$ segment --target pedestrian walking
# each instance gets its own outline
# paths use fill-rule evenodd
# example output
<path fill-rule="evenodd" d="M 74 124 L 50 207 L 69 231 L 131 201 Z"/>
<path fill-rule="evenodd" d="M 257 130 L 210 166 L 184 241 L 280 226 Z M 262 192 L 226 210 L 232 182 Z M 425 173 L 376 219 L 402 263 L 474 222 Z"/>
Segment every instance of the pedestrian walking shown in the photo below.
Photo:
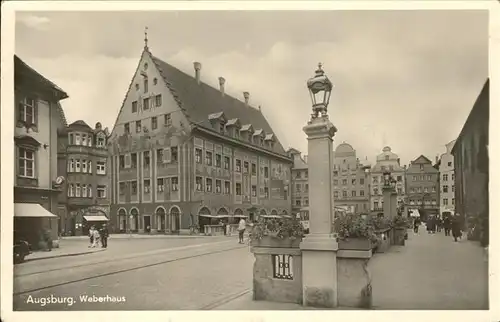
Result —
<path fill-rule="evenodd" d="M 452 234 L 455 242 L 457 242 L 459 237 L 460 238 L 461 238 L 462 232 L 461 228 L 462 229 L 460 220 L 459 220 L 458 216 L 454 216 L 451 221 L 451 224 Z"/>
<path fill-rule="evenodd" d="M 90 248 L 91 247 L 94 245 L 94 228 L 95 230 L 94 226 L 91 226 L 89 230 L 89 239 L 90 243 L 88 247 Z"/>
<path fill-rule="evenodd" d="M 244 234 L 246 227 L 246 223 L 244 219 L 242 218 L 241 218 L 238 225 L 239 239 L 239 243 L 242 244 L 244 243 Z"/>
<path fill-rule="evenodd" d="M 443 223 L 445 234 L 445 236 L 450 236 L 451 224 L 451 220 L 449 216 L 450 215 L 444 217 Z"/>
<path fill-rule="evenodd" d="M 98 247 L 100 243 L 100 235 L 99 230 L 94 227 L 93 232 L 93 243 L 91 247 L 92 248 Z"/>
<path fill-rule="evenodd" d="M 416 217 L 414 220 L 414 225 L 413 229 L 415 234 L 418 234 L 419 230 L 419 226 L 421 225 L 421 221 L 420 217 Z"/>
<path fill-rule="evenodd" d="M 109 235 L 109 232 L 106 224 L 103 224 L 102 228 L 100 230 L 100 236 L 102 247 L 103 248 L 107 248 L 107 243 Z"/>

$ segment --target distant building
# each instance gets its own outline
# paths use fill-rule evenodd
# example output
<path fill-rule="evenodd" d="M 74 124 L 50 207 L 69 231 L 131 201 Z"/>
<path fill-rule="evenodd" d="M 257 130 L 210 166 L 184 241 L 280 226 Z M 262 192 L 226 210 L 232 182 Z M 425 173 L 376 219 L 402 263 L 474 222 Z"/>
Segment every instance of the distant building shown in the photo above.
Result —
<path fill-rule="evenodd" d="M 456 212 L 464 216 L 466 220 L 475 220 L 478 224 L 481 242 L 485 246 L 489 244 L 489 159 L 488 151 L 489 139 L 489 78 L 485 84 L 474 105 L 459 135 L 451 152 L 454 156 L 455 170 L 455 183 L 456 187 L 455 192 L 455 206 Z"/>
<path fill-rule="evenodd" d="M 422 155 L 421 155 L 411 163 L 406 172 L 406 181 L 407 197 L 409 210 L 414 209 L 418 209 L 423 215 L 425 217 L 429 215 L 438 215 L 440 210 L 439 207 L 439 170 L 433 165 L 431 160 Z"/>
<path fill-rule="evenodd" d="M 66 121 L 60 101 L 69 97 L 67 93 L 26 64 L 18 57 L 14 55 L 14 89 L 15 93 L 14 146 L 14 160 L 15 168 L 13 172 L 14 182 L 14 230 L 19 237 L 29 241 L 36 249 L 43 229 L 50 229 L 53 240 L 57 239 L 58 227 L 57 212 L 58 196 L 61 192 L 61 183 L 65 180 L 61 178 L 57 179 L 57 132 L 66 126 Z"/>
<path fill-rule="evenodd" d="M 170 232 L 177 233 L 188 230 L 194 225 L 202 227 L 224 220 L 235 224 L 241 216 L 254 220 L 260 215 L 291 214 L 291 202 L 289 195 L 290 174 L 292 162 L 260 109 L 251 105 L 249 92 L 244 92 L 242 101 L 225 93 L 225 79 L 220 77 L 218 90 L 202 81 L 200 62 L 194 62 L 194 75 L 187 74 L 155 56 L 145 47 L 126 94 L 111 135 L 110 143 L 112 186 L 111 229 L 118 232 Z"/>
<path fill-rule="evenodd" d="M 333 189 L 335 205 L 344 207 L 355 213 L 369 212 L 370 205 L 369 182 L 369 165 L 363 165 L 356 156 L 356 152 L 350 144 L 344 142 L 337 146 L 334 154 L 333 177 Z"/>
<path fill-rule="evenodd" d="M 383 194 L 384 180 L 383 173 L 388 170 L 397 182 L 396 187 L 398 206 L 404 205 L 406 194 L 406 178 L 405 176 L 406 166 L 401 166 L 399 156 L 393 152 L 389 146 L 383 148 L 382 153 L 377 156 L 375 165 L 371 168 L 370 177 L 370 200 L 371 210 L 377 212 L 383 212 Z"/>
<path fill-rule="evenodd" d="M 68 235 L 86 235 L 91 225 L 98 225 L 109 222 L 110 195 L 110 173 L 108 167 L 108 157 L 107 142 L 109 135 L 108 128 L 103 129 L 101 123 L 97 123 L 94 129 L 80 119 L 59 132 L 58 165 L 60 175 L 66 176 L 66 181 L 62 188 L 67 192 L 59 196 L 59 215 L 61 219 L 61 233 Z"/>
<path fill-rule="evenodd" d="M 438 162 L 438 166 L 440 178 L 439 180 L 440 186 L 439 196 L 440 198 L 440 215 L 444 212 L 449 212 L 454 213 L 455 207 L 455 181 L 454 162 L 454 158 L 451 152 L 456 141 L 456 139 L 446 144 L 446 152 L 441 155 Z"/>
<path fill-rule="evenodd" d="M 309 196 L 308 173 L 307 156 L 301 156 L 301 152 L 293 148 L 288 150 L 289 155 L 293 158 L 293 166 L 291 170 L 291 177 L 292 181 L 291 188 L 291 192 L 292 212 L 295 216 L 298 213 L 303 213 L 302 218 L 307 218 L 309 211 Z"/>

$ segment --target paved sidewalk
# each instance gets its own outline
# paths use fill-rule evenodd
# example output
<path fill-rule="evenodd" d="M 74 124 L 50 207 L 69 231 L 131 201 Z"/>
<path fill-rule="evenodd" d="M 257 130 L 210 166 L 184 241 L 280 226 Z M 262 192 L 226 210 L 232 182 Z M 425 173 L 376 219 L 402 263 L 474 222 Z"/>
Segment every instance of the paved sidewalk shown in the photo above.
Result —
<path fill-rule="evenodd" d="M 98 252 L 106 250 L 102 248 L 82 248 L 82 244 L 66 243 L 61 240 L 58 248 L 53 248 L 52 251 L 35 251 L 31 254 L 26 257 L 25 262 L 30 261 L 46 259 L 64 257 L 83 255 Z"/>
<path fill-rule="evenodd" d="M 229 236 L 219 235 L 210 236 L 202 235 L 187 235 L 153 234 L 110 234 L 109 238 L 112 239 L 158 239 L 171 238 L 175 239 L 188 238 L 192 239 L 195 238 L 208 238 L 237 237 L 237 234 L 227 235 Z M 60 240 L 69 240 L 88 239 L 88 236 L 63 236 Z M 248 235 L 246 232 L 245 236 L 247 237 Z"/>

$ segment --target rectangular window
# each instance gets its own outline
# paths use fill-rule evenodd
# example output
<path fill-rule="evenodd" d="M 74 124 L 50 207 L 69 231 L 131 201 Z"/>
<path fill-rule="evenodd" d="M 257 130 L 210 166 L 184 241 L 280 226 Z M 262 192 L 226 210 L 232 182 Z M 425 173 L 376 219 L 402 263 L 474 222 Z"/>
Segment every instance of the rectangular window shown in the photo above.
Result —
<path fill-rule="evenodd" d="M 76 185 L 75 194 L 76 197 L 80 197 L 81 195 L 81 186 L 78 182 Z"/>
<path fill-rule="evenodd" d="M 88 193 L 87 186 L 86 184 L 82 184 L 81 193 L 82 191 L 82 197 L 86 198 L 87 196 L 87 191 Z"/>
<path fill-rule="evenodd" d="M 143 154 L 143 159 L 144 165 L 142 166 L 146 167 L 149 167 L 150 165 L 150 152 L 148 151 L 144 151 Z"/>
<path fill-rule="evenodd" d="M 308 178 L 308 171 L 306 170 L 304 174 L 305 174 L 305 178 Z"/>
<path fill-rule="evenodd" d="M 82 160 L 81 163 L 82 171 L 83 173 L 87 173 L 87 160 Z"/>
<path fill-rule="evenodd" d="M 307 206 L 309 205 L 309 201 L 308 198 L 304 198 L 304 205 Z"/>
<path fill-rule="evenodd" d="M 171 114 L 169 113 L 170 114 L 165 114 L 164 117 L 164 126 L 166 127 L 170 127 L 172 124 Z"/>
<path fill-rule="evenodd" d="M 97 161 L 96 170 L 97 174 L 101 175 L 105 175 L 106 173 L 106 163 L 102 161 Z"/>
<path fill-rule="evenodd" d="M 162 147 L 161 149 L 157 149 L 157 155 L 156 160 L 157 158 L 157 163 L 162 163 L 163 161 L 164 150 Z"/>
<path fill-rule="evenodd" d="M 143 82 L 144 89 L 144 93 L 147 93 L 148 91 L 148 78 L 146 77 L 144 77 Z"/>
<path fill-rule="evenodd" d="M 402 188 L 397 188 L 397 191 L 399 195 L 400 195 L 404 194 L 402 192 Z"/>
<path fill-rule="evenodd" d="M 252 190 L 251 194 L 252 192 L 252 197 L 256 197 L 257 195 L 257 189 L 256 185 L 252 185 Z"/>
<path fill-rule="evenodd" d="M 125 123 L 124 126 L 124 132 L 127 134 L 131 133 L 130 132 L 130 123 Z"/>
<path fill-rule="evenodd" d="M 206 192 L 212 192 L 212 179 L 210 178 L 206 178 Z"/>
<path fill-rule="evenodd" d="M 225 181 L 224 184 L 224 194 L 228 194 L 229 196 L 231 189 L 231 185 L 230 181 Z"/>
<path fill-rule="evenodd" d="M 264 178 L 269 178 L 269 169 L 266 165 L 266 167 L 264 167 Z"/>
<path fill-rule="evenodd" d="M 417 176 L 413 176 L 412 180 L 413 178 L 413 181 L 417 181 Z"/>
<path fill-rule="evenodd" d="M 443 174 L 443 181 L 448 181 L 448 174 Z"/>
<path fill-rule="evenodd" d="M 378 190 L 379 189 L 375 188 L 374 188 L 373 192 L 374 190 L 374 195 L 378 195 Z"/>
<path fill-rule="evenodd" d="M 80 134 L 75 134 L 75 145 L 81 145 L 81 138 Z"/>
<path fill-rule="evenodd" d="M 215 164 L 217 168 L 221 168 L 222 164 L 221 165 L 222 161 L 221 156 L 220 154 L 216 154 L 215 159 Z"/>
<path fill-rule="evenodd" d="M 141 121 L 139 120 L 140 121 L 136 121 L 136 133 L 140 133 L 142 129 Z"/>
<path fill-rule="evenodd" d="M 206 151 L 205 154 L 206 159 L 205 161 L 208 166 L 212 166 L 213 162 L 213 153 L 210 151 Z"/>
<path fill-rule="evenodd" d="M 199 191 L 203 191 L 203 182 L 202 177 L 196 177 L 196 190 Z"/>
<path fill-rule="evenodd" d="M 427 178 L 428 181 L 432 181 L 432 175 L 428 175 Z"/>
<path fill-rule="evenodd" d="M 236 194 L 237 196 L 241 196 L 242 194 L 241 183 L 236 183 Z"/>
<path fill-rule="evenodd" d="M 73 197 L 74 195 L 74 186 L 73 184 L 69 184 L 68 187 L 68 197 Z"/>
<path fill-rule="evenodd" d="M 347 185 L 347 179 L 343 179 L 342 182 L 343 185 Z"/>
<path fill-rule="evenodd" d="M 179 189 L 178 183 L 179 185 L 178 177 L 172 177 L 171 179 L 172 191 L 178 191 Z"/>
<path fill-rule="evenodd" d="M 352 179 L 351 181 L 352 185 L 356 185 L 356 179 Z"/>
<path fill-rule="evenodd" d="M 436 188 L 434 185 L 432 188 L 432 192 L 436 192 Z"/>
<path fill-rule="evenodd" d="M 452 174 L 451 176 L 451 180 L 455 180 L 455 174 Z"/>
<path fill-rule="evenodd" d="M 136 113 L 138 110 L 138 103 L 137 101 L 133 101 L 132 104 L 132 113 Z"/>
<path fill-rule="evenodd" d="M 264 192 L 265 198 L 269 198 L 269 188 L 268 187 L 264 187 Z"/>
<path fill-rule="evenodd" d="M 158 178 L 157 181 L 157 191 L 159 192 L 163 192 L 164 190 L 164 179 L 162 178 Z"/>
<path fill-rule="evenodd" d="M 161 107 L 162 103 L 162 98 L 161 94 L 157 95 L 155 97 L 155 107 Z"/>
<path fill-rule="evenodd" d="M 131 168 L 137 168 L 137 153 L 131 153 L 130 157 L 131 159 Z"/>
<path fill-rule="evenodd" d="M 224 156 L 224 169 L 229 170 L 230 170 L 230 157 L 226 156 Z"/>
<path fill-rule="evenodd" d="M 295 204 L 297 205 L 295 206 L 301 206 L 301 200 L 296 200 Z"/>
<path fill-rule="evenodd" d="M 154 130 L 158 128 L 158 126 L 157 117 L 152 117 L 151 120 L 151 128 Z"/>
<path fill-rule="evenodd" d="M 308 192 L 309 188 L 308 190 L 308 184 L 305 184 L 305 187 L 304 192 Z"/>
<path fill-rule="evenodd" d="M 171 162 L 178 162 L 178 147 L 174 146 L 175 147 L 171 147 L 170 152 L 171 150 Z"/>
<path fill-rule="evenodd" d="M 296 184 L 296 192 L 301 192 L 301 184 Z"/>
<path fill-rule="evenodd" d="M 444 206 L 448 205 L 448 200 L 449 199 L 445 198 L 443 200 L 443 205 L 446 205 Z"/>
<path fill-rule="evenodd" d="M 252 163 L 251 168 L 252 174 L 251 172 L 252 176 L 256 176 L 257 174 L 257 167 L 255 163 Z"/>
<path fill-rule="evenodd" d="M 455 185 L 452 185 L 452 192 L 455 192 Z"/>
<path fill-rule="evenodd" d="M 424 192 L 427 193 L 428 191 L 428 187 L 424 187 Z"/>
<path fill-rule="evenodd" d="M 352 191 L 352 197 L 356 197 L 356 191 Z"/>
<path fill-rule="evenodd" d="M 362 179 L 364 178 L 360 179 L 360 185 L 364 185 L 364 179 Z"/>
<path fill-rule="evenodd" d="M 106 197 L 106 186 L 104 185 L 98 185 L 97 188 L 97 197 L 101 199 L 107 198 Z"/>
<path fill-rule="evenodd" d="M 360 190 L 360 196 L 364 196 L 364 190 Z"/>
<path fill-rule="evenodd" d="M 144 188 L 143 189 L 145 194 L 149 194 L 151 190 L 151 183 L 150 179 L 144 179 L 143 186 L 144 184 Z"/>
<path fill-rule="evenodd" d="M 19 120 L 27 124 L 31 125 L 36 123 L 35 119 L 36 111 L 36 100 L 33 98 L 25 98 L 19 102 Z"/>
<path fill-rule="evenodd" d="M 338 198 L 338 191 L 334 191 L 334 198 Z"/>
<path fill-rule="evenodd" d="M 91 198 L 92 198 L 92 185 L 89 184 L 87 187 L 88 191 L 88 197 Z"/>
<path fill-rule="evenodd" d="M 34 172 L 35 166 L 35 152 L 24 148 L 19 148 L 18 171 L 18 175 L 22 177 L 33 178 L 35 177 L 35 170 Z"/>
<path fill-rule="evenodd" d="M 344 198 L 347 197 L 347 191 L 344 190 L 342 193 L 342 195 Z"/>
<path fill-rule="evenodd" d="M 420 166 L 420 170 L 424 170 L 424 166 L 422 163 Z"/>
<path fill-rule="evenodd" d="M 125 157 L 124 155 L 120 155 L 119 158 L 119 165 L 120 169 L 123 169 L 125 166 Z"/>
<path fill-rule="evenodd" d="M 397 181 L 400 182 L 402 181 L 402 176 L 400 175 L 397 176 Z"/>
<path fill-rule="evenodd" d="M 249 173 L 249 162 L 245 161 L 244 162 L 244 173 L 247 173 L 245 174 Z"/>
<path fill-rule="evenodd" d="M 131 193 L 135 195 L 137 194 L 137 187 L 138 189 L 137 181 L 131 181 Z"/>
<path fill-rule="evenodd" d="M 195 157 L 196 163 L 201 164 L 202 162 L 202 150 L 198 148 L 196 148 L 195 151 Z"/>
<path fill-rule="evenodd" d="M 379 177 L 375 176 L 373 178 L 373 183 L 378 183 L 378 178 Z"/>
<path fill-rule="evenodd" d="M 81 142 L 83 146 L 87 146 L 87 136 L 86 134 L 82 134 L 82 137 Z"/>
<path fill-rule="evenodd" d="M 222 185 L 221 180 L 216 180 L 215 188 L 215 192 L 217 193 L 221 193 L 222 191 Z"/>
<path fill-rule="evenodd" d="M 446 193 L 448 192 L 448 187 L 449 186 L 445 185 L 443 187 L 443 192 Z"/>
<path fill-rule="evenodd" d="M 448 162 L 448 167 L 451 167 L 452 166 L 452 162 L 450 162 L 452 161 Z"/>
<path fill-rule="evenodd" d="M 75 160 L 75 172 L 79 172 L 81 171 L 80 164 L 80 160 L 76 159 L 78 160 Z"/>
<path fill-rule="evenodd" d="M 236 172 L 241 172 L 241 160 L 236 159 Z"/>
<path fill-rule="evenodd" d="M 102 135 L 98 135 L 97 138 L 97 147 L 105 147 L 105 137 Z"/>
<path fill-rule="evenodd" d="M 124 182 L 120 182 L 119 185 L 119 193 L 120 195 L 124 195 L 125 193 L 126 187 L 126 183 Z"/>
<path fill-rule="evenodd" d="M 70 159 L 68 162 L 68 172 L 74 172 L 75 170 L 75 163 L 74 159 Z"/>
<path fill-rule="evenodd" d="M 455 198 L 452 198 L 452 205 L 455 205 Z"/>
<path fill-rule="evenodd" d="M 69 136 L 69 145 L 73 145 L 74 143 L 74 134 L 70 133 Z"/>

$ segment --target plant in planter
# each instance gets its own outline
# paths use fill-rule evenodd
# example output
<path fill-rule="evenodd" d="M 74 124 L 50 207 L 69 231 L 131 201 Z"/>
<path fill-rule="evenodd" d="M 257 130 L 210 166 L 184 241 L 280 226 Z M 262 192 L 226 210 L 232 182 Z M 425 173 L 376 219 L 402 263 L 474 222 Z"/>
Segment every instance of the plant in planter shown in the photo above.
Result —
<path fill-rule="evenodd" d="M 372 216 L 369 221 L 369 223 L 372 227 L 373 225 L 374 230 L 379 230 L 377 231 L 389 229 L 391 226 L 391 221 L 387 218 L 386 217 Z"/>
<path fill-rule="evenodd" d="M 303 226 L 297 218 L 281 218 L 277 219 L 260 219 L 254 226 L 250 234 L 250 238 L 252 245 L 257 246 L 257 245 L 283 247 L 288 247 L 297 246 L 305 235 Z"/>
<path fill-rule="evenodd" d="M 344 214 L 335 218 L 333 225 L 333 230 L 337 237 L 340 249 L 370 249 L 379 242 L 374 228 L 369 219 L 362 218 L 361 216 L 354 214 Z"/>
<path fill-rule="evenodd" d="M 395 217 L 394 217 L 392 221 L 392 227 L 393 227 L 397 229 L 407 229 L 409 224 L 409 221 L 404 217 L 399 215 Z"/>

